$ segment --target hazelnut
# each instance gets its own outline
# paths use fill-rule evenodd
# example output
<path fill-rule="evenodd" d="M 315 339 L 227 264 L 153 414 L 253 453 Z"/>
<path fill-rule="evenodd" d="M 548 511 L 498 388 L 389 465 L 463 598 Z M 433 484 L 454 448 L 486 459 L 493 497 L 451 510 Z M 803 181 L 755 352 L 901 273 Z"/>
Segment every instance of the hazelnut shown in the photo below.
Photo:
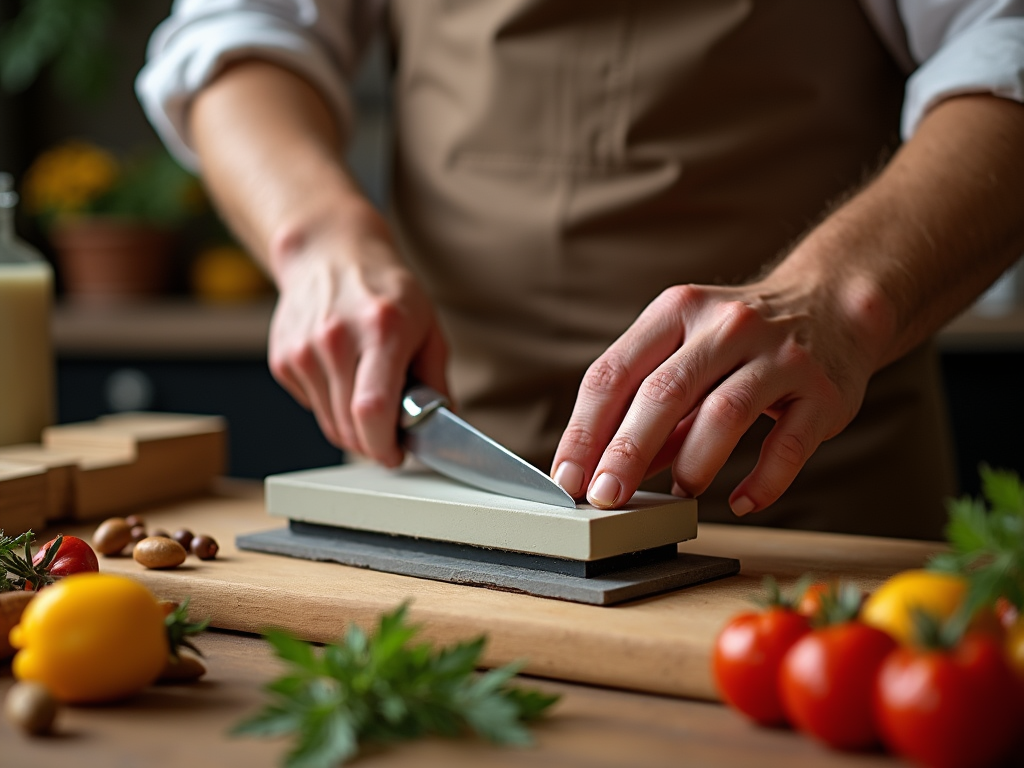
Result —
<path fill-rule="evenodd" d="M 191 541 L 190 546 L 191 552 L 201 560 L 211 560 L 215 558 L 219 550 L 219 546 L 214 538 L 208 535 L 202 534 L 194 537 Z"/>

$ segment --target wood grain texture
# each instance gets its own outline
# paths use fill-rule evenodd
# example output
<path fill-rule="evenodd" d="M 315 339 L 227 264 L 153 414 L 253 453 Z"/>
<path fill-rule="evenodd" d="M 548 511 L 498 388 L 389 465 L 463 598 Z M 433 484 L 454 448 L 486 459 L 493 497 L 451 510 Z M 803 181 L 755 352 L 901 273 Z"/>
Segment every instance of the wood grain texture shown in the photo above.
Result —
<path fill-rule="evenodd" d="M 11 538 L 30 530 L 38 530 L 46 525 L 47 471 L 43 465 L 15 463 L 0 459 L 0 531 Z"/>
<path fill-rule="evenodd" d="M 163 501 L 207 492 L 214 480 L 225 471 L 226 459 L 226 424 L 221 417 L 163 413 L 122 413 L 102 417 L 94 421 L 60 425 L 44 429 L 43 445 L 48 450 L 74 455 L 77 460 L 72 483 L 71 513 L 78 519 L 92 520 L 115 514 L 121 514 Z"/>
<path fill-rule="evenodd" d="M 368 751 L 352 765 L 379 768 L 417 767 L 474 768 L 487 765 L 502 768 L 656 768 L 681 765 L 708 768 L 908 768 L 904 762 L 882 755 L 832 752 L 790 731 L 756 728 L 721 705 L 522 678 L 519 683 L 563 695 L 547 719 L 532 728 L 537 744 L 526 749 L 498 748 L 471 738 L 452 740 L 432 739 Z M 99 707 L 66 707 L 60 712 L 53 737 L 27 739 L 0 717 L 0 740 L 3 766 L 74 766 L 80 768 L 203 768 L 210 766 L 244 766 L 248 768 L 278 768 L 289 743 L 284 739 L 231 738 L 227 732 L 239 720 L 256 712 L 265 699 L 260 687 L 282 669 L 263 641 L 247 636 L 213 631 L 199 638 L 209 672 L 199 684 L 154 687 L 124 703 Z M 9 668 L 0 664 L 0 698 L 12 683 Z"/>
<path fill-rule="evenodd" d="M 101 570 L 126 573 L 146 583 L 161 597 L 179 600 L 190 597 L 197 615 L 210 616 L 215 627 L 255 633 L 269 626 L 283 626 L 310 640 L 325 641 L 338 637 L 352 620 L 367 628 L 384 612 L 409 601 L 411 618 L 422 625 L 424 637 L 447 644 L 485 631 L 490 637 L 484 661 L 490 666 L 525 658 L 529 675 L 708 700 L 717 698 L 709 673 L 709 656 L 714 638 L 731 615 L 750 607 L 749 599 L 760 592 L 762 576 L 771 572 L 786 586 L 804 572 L 847 578 L 869 589 L 897 570 L 920 566 L 939 545 L 919 542 L 703 524 L 697 539 L 680 546 L 683 551 L 740 558 L 743 568 L 741 575 L 613 607 L 597 607 L 341 566 L 236 550 L 233 543 L 236 534 L 262 530 L 285 523 L 265 515 L 260 487 L 233 483 L 221 495 L 164 506 L 146 514 L 150 526 L 212 534 L 223 547 L 217 560 L 202 562 L 193 557 L 174 571 L 147 571 L 128 557 L 101 559 Z M 91 528 L 78 528 L 78 535 L 91 536 Z"/>

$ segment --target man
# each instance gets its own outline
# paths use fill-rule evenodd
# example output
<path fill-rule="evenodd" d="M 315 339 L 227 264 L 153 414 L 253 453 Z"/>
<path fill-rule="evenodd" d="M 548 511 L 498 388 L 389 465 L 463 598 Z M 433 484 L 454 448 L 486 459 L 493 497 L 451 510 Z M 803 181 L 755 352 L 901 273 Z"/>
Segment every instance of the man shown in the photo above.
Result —
<path fill-rule="evenodd" d="M 673 492 L 701 496 L 702 520 L 743 518 L 761 523 L 930 538 L 941 530 L 944 498 L 952 491 L 942 403 L 929 338 L 1024 252 L 1024 10 L 1019 2 L 750 1 L 573 3 L 566 0 L 327 2 L 182 1 L 156 35 L 138 87 L 154 123 L 183 160 L 200 169 L 227 219 L 274 276 L 280 291 L 268 349 L 272 371 L 337 445 L 393 467 L 403 458 L 395 437 L 399 397 L 408 372 L 453 396 L 467 420 L 551 473 L 570 493 L 603 508 L 624 504 L 644 478 L 670 467 Z M 395 45 L 396 156 L 392 227 L 370 206 L 339 160 L 352 117 L 345 86 L 368 28 L 387 20 Z"/>

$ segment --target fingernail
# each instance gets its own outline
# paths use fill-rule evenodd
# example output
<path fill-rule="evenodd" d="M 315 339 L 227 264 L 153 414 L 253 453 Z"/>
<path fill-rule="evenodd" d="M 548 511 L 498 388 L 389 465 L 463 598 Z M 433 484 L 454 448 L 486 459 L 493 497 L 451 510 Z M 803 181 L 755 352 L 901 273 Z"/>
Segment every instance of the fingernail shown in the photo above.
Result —
<path fill-rule="evenodd" d="M 735 515 L 739 516 L 743 516 L 751 512 L 754 508 L 754 504 L 747 496 L 741 496 L 731 503 L 731 508 Z"/>
<path fill-rule="evenodd" d="M 583 488 L 583 480 L 584 476 L 582 468 L 573 462 L 564 461 L 559 464 L 555 472 L 553 479 L 560 486 L 571 496 L 575 498 L 582 494 Z"/>
<path fill-rule="evenodd" d="M 587 495 L 588 501 L 593 505 L 599 507 L 610 507 L 614 504 L 621 490 L 621 484 L 615 477 L 608 473 L 602 473 L 593 480 Z"/>

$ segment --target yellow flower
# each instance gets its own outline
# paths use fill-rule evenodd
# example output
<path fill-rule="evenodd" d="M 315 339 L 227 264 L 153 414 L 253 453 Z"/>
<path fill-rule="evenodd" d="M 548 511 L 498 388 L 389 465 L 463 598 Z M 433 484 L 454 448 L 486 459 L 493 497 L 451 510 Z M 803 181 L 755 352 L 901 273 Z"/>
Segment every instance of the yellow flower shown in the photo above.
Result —
<path fill-rule="evenodd" d="M 108 152 L 93 145 L 80 141 L 69 141 L 40 155 L 27 172 L 23 189 L 26 207 L 33 213 L 67 214 L 83 211 L 87 206 L 111 188 L 117 180 L 120 170 L 117 160 Z"/>

